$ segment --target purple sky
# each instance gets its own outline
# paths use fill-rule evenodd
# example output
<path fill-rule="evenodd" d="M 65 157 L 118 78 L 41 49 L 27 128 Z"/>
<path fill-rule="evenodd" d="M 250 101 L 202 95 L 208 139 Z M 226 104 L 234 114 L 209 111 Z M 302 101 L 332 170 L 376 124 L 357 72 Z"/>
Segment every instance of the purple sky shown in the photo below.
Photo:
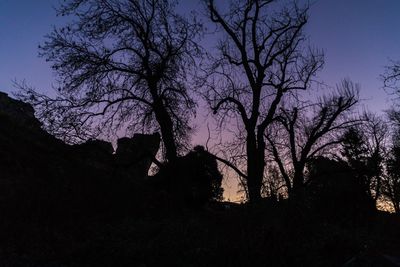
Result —
<path fill-rule="evenodd" d="M 361 97 L 366 99 L 365 104 L 374 111 L 380 111 L 388 106 L 386 93 L 381 89 L 382 84 L 378 78 L 389 58 L 400 59 L 400 20 L 398 16 L 400 9 L 400 1 L 396 0 L 315 0 L 312 6 L 310 14 L 310 21 L 307 27 L 307 32 L 311 39 L 311 43 L 324 50 L 326 55 L 326 65 L 319 77 L 329 85 L 334 85 L 342 79 L 347 77 L 361 84 L 362 88 Z M 52 25 L 62 24 L 62 19 L 56 17 L 53 7 L 58 4 L 59 0 L 42 0 L 38 1 L 26 0 L 0 0 L 0 90 L 8 92 L 13 90 L 12 80 L 25 80 L 29 84 L 44 91 L 50 91 L 54 79 L 48 63 L 37 56 L 37 45 L 43 41 L 43 36 L 52 30 Z M 181 6 L 182 10 L 199 9 L 198 0 L 187 0 L 182 2 Z"/>
<path fill-rule="evenodd" d="M 378 112 L 389 107 L 388 95 L 381 89 L 382 83 L 378 77 L 383 71 L 384 66 L 388 64 L 389 59 L 400 59 L 400 19 L 398 15 L 400 11 L 400 0 L 313 0 L 310 16 L 310 20 L 306 28 L 312 44 L 325 51 L 326 61 L 324 70 L 319 74 L 319 78 L 326 83 L 333 86 L 345 77 L 361 84 L 361 97 L 365 99 L 364 103 L 370 110 Z M 21 81 L 25 79 L 27 83 L 45 92 L 50 92 L 54 80 L 49 64 L 37 56 L 38 52 L 37 47 L 42 42 L 45 34 L 50 32 L 53 25 L 62 24 L 62 19 L 56 17 L 53 6 L 57 6 L 59 0 L 0 0 L 0 91 L 11 92 L 15 90 L 12 84 L 13 80 Z M 198 0 L 181 0 L 181 10 L 185 11 L 193 9 L 199 10 Z M 205 133 L 201 131 L 195 139 L 195 143 L 204 144 Z M 201 124 L 204 119 L 200 117 L 197 121 Z M 216 41 L 211 36 L 209 42 Z M 232 196 L 236 189 L 232 187 Z"/>
<path fill-rule="evenodd" d="M 400 1 L 396 0 L 320 0 L 315 2 L 311 11 L 308 29 L 312 42 L 326 51 L 326 65 L 320 77 L 329 84 L 334 84 L 345 77 L 361 84 L 361 97 L 366 99 L 365 103 L 372 111 L 379 111 L 387 108 L 389 102 L 386 101 L 388 97 L 382 89 L 382 82 L 378 79 L 389 59 L 400 59 L 400 20 L 398 16 L 400 9 Z"/>

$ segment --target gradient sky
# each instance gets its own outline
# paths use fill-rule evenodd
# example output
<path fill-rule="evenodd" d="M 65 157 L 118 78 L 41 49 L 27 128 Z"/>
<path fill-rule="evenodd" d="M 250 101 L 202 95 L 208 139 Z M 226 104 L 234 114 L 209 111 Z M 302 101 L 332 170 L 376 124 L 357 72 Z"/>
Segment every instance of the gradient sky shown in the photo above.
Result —
<path fill-rule="evenodd" d="M 390 105 L 387 94 L 383 91 L 379 75 L 383 73 L 385 65 L 389 64 L 389 59 L 400 59 L 400 0 L 313 0 L 310 12 L 310 20 L 306 28 L 312 44 L 319 48 L 324 50 L 326 63 L 323 71 L 319 73 L 319 78 L 326 83 L 333 86 L 345 77 L 361 84 L 361 98 L 365 100 L 363 104 L 373 111 L 379 112 L 386 108 Z M 59 0 L 0 0 L 0 91 L 10 92 L 14 91 L 12 80 L 20 81 L 25 80 L 28 84 L 37 88 L 44 92 L 51 92 L 51 85 L 55 82 L 49 64 L 43 59 L 38 57 L 37 47 L 44 39 L 44 35 L 50 32 L 53 25 L 63 24 L 63 18 L 57 18 L 53 7 L 58 5 Z M 181 0 L 181 10 L 183 11 L 200 8 L 197 0 Z M 205 143 L 198 139 L 199 143 Z"/>
<path fill-rule="evenodd" d="M 310 37 L 312 44 L 325 51 L 326 57 L 326 66 L 318 76 L 329 85 L 334 85 L 343 78 L 349 78 L 361 84 L 362 90 L 361 95 L 368 107 L 376 112 L 388 107 L 387 96 L 381 88 L 382 84 L 378 77 L 383 71 L 384 66 L 388 64 L 389 59 L 400 59 L 400 19 L 398 15 L 400 11 L 400 0 L 314 0 L 310 14 L 310 20 L 307 26 L 307 33 Z M 53 6 L 57 6 L 59 0 L 0 0 L 0 90 L 9 92 L 14 90 L 12 80 L 25 80 L 29 84 L 44 91 L 50 91 L 54 80 L 49 64 L 37 56 L 37 47 L 43 40 L 44 35 L 51 31 L 53 25 L 63 24 L 62 18 L 56 18 Z M 181 1 L 182 10 L 199 9 L 198 0 Z"/>

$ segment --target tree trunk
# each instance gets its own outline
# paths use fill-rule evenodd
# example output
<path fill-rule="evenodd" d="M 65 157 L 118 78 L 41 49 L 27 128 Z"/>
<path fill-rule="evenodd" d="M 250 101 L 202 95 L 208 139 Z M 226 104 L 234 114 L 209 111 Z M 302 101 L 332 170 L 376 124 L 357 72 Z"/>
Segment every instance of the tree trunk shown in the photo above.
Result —
<path fill-rule="evenodd" d="M 304 175 L 305 163 L 302 162 L 304 161 L 299 161 L 294 167 L 293 186 L 293 192 L 296 192 L 302 189 L 304 186 L 305 181 L 304 180 Z"/>
<path fill-rule="evenodd" d="M 304 183 L 304 177 L 302 171 L 301 173 L 297 170 L 296 169 L 293 178 L 293 191 L 297 191 L 301 189 L 303 187 Z"/>
<path fill-rule="evenodd" d="M 379 173 L 376 176 L 376 181 L 375 194 L 374 199 L 375 207 L 377 203 L 381 193 L 381 185 L 382 187 L 381 176 L 383 174 Z"/>
<path fill-rule="evenodd" d="M 249 202 L 252 203 L 258 202 L 261 198 L 261 191 L 263 175 L 261 174 L 260 176 L 260 166 L 254 163 L 249 162 L 248 165 L 248 176 L 247 183 L 249 198 Z"/>
<path fill-rule="evenodd" d="M 252 203 L 258 202 L 261 198 L 261 190 L 264 172 L 265 164 L 265 144 L 263 140 L 256 141 L 255 135 L 250 133 L 247 137 L 246 147 L 247 149 L 247 176 L 248 174 L 247 182 L 249 202 Z"/>
<path fill-rule="evenodd" d="M 156 119 L 160 127 L 161 132 L 162 140 L 164 144 L 166 152 L 166 158 L 169 162 L 174 161 L 177 157 L 178 153 L 177 152 L 177 147 L 175 142 L 174 135 L 173 123 L 171 118 L 169 114 L 163 105 L 161 100 L 160 100 L 155 103 L 154 107 L 154 111 Z"/>
<path fill-rule="evenodd" d="M 159 95 L 158 90 L 158 79 L 148 79 L 148 84 L 153 101 L 153 111 L 160 128 L 162 140 L 165 148 L 165 155 L 166 159 L 170 162 L 175 160 L 178 155 L 176 142 L 174 136 L 174 132 L 173 123 L 172 119 L 165 106 L 162 99 Z"/>

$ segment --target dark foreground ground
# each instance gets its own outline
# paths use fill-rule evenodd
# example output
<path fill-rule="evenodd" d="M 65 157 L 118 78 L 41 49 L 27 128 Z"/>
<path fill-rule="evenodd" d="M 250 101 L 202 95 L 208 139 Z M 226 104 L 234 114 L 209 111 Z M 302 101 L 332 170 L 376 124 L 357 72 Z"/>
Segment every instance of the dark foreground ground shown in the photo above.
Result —
<path fill-rule="evenodd" d="M 393 215 L 377 212 L 365 199 L 351 177 L 337 175 L 332 172 L 341 168 L 340 164 L 325 159 L 325 172 L 332 174 L 319 177 L 320 181 L 310 185 L 308 191 L 290 201 L 272 202 L 267 200 L 257 205 L 234 205 L 222 204 L 204 205 L 204 199 L 193 198 L 203 191 L 193 190 L 192 180 L 205 170 L 209 173 L 217 165 L 205 160 L 207 168 L 197 169 L 202 153 L 194 153 L 196 160 L 189 164 L 192 157 L 185 157 L 182 166 L 168 169 L 161 177 L 146 177 L 151 161 L 142 156 L 150 154 L 154 157 L 158 149 L 157 135 L 139 136 L 118 141 L 118 147 L 114 155 L 111 144 L 95 140 L 78 146 L 69 146 L 43 131 L 30 106 L 0 93 L 0 267 L 37 266 L 41 267 L 80 266 L 324 266 L 400 266 L 400 218 Z"/>
<path fill-rule="evenodd" d="M 10 223 L 5 220 L 1 220 L 0 247 L 0 266 L 7 266 L 396 266 L 396 258 L 391 262 L 385 260 L 384 255 L 395 257 L 400 255 L 400 238 L 399 217 L 379 212 L 367 221 L 361 222 L 342 221 L 333 223 L 316 221 L 310 216 L 303 216 L 301 211 L 282 206 L 244 207 L 235 207 L 225 210 L 217 206 L 198 211 L 162 212 L 144 215 L 112 217 L 106 216 L 43 222 L 23 221 Z"/>

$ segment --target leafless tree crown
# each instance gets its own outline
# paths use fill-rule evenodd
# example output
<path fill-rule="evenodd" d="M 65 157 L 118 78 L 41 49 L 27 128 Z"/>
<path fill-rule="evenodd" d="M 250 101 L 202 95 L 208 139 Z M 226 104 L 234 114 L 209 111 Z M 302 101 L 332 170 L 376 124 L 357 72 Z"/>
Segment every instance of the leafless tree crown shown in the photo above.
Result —
<path fill-rule="evenodd" d="M 159 0 L 140 0 L 136 1 L 120 0 L 69 0 L 58 9 L 58 15 L 72 15 L 73 21 L 64 27 L 56 28 L 47 36 L 44 44 L 40 46 L 40 55 L 50 62 L 58 77 L 59 85 L 56 99 L 44 96 L 25 86 L 25 99 L 37 106 L 39 115 L 44 119 L 46 128 L 57 136 L 72 142 L 108 130 L 112 132 L 126 126 L 133 131 L 141 131 L 156 130 L 169 127 L 177 149 L 185 144 L 185 139 L 189 130 L 189 119 L 194 113 L 195 104 L 188 91 L 187 81 L 194 63 L 194 59 L 199 51 L 196 42 L 196 37 L 201 25 L 196 23 L 191 23 L 174 11 L 175 1 Z M 162 134 L 164 142 L 168 142 L 166 134 Z"/>

